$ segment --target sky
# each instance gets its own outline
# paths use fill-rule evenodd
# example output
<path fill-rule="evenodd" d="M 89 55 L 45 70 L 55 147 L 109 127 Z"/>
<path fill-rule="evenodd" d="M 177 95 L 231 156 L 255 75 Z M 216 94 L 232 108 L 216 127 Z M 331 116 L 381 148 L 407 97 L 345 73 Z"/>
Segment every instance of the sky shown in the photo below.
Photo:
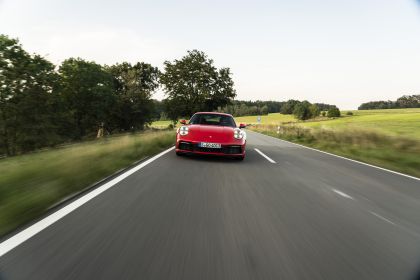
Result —
<path fill-rule="evenodd" d="M 341 109 L 354 109 L 364 102 L 375 100 L 394 100 L 403 94 L 420 94 L 420 0 L 254 0 L 192 0 L 174 1 L 152 0 L 121 0 L 117 1 L 97 0 L 0 0 L 0 33 L 19 39 L 27 51 L 40 54 L 57 64 L 70 57 L 79 57 L 106 65 L 126 61 L 131 62 L 144 61 L 163 69 L 163 61 L 181 58 L 189 50 L 197 49 L 203 51 L 214 60 L 217 67 L 230 67 L 232 72 L 238 100 L 280 100 L 295 99 L 334 104 Z M 154 97 L 160 100 L 165 95 L 160 90 Z"/>

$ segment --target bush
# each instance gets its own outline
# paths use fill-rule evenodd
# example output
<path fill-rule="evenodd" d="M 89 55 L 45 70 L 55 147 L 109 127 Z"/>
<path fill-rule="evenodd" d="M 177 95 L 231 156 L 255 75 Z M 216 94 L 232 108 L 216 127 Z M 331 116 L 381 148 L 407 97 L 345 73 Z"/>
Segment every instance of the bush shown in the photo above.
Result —
<path fill-rule="evenodd" d="M 345 113 L 347 114 L 346 115 L 352 116 L 353 114 L 353 112 L 349 111 Z"/>
<path fill-rule="evenodd" d="M 311 118 L 311 113 L 310 106 L 311 106 L 309 102 L 305 101 L 298 104 L 294 107 L 293 114 L 297 119 L 302 120 L 306 120 Z"/>
<path fill-rule="evenodd" d="M 325 117 L 326 115 L 326 111 L 322 111 L 321 114 L 322 117 Z"/>
<path fill-rule="evenodd" d="M 327 117 L 331 118 L 336 117 L 340 117 L 341 115 L 340 110 L 336 107 L 332 107 L 334 108 L 329 109 L 327 113 Z"/>

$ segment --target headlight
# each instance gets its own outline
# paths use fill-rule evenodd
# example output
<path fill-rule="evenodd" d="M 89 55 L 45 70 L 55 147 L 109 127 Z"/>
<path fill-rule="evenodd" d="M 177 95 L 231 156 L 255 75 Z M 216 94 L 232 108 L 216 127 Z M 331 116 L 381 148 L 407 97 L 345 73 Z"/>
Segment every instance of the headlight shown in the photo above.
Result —
<path fill-rule="evenodd" d="M 237 139 L 242 139 L 244 137 L 244 133 L 243 131 L 239 129 L 235 129 L 234 132 L 234 138 Z"/>
<path fill-rule="evenodd" d="M 186 126 L 181 126 L 179 129 L 179 134 L 183 136 L 187 135 L 188 133 L 188 127 Z"/>

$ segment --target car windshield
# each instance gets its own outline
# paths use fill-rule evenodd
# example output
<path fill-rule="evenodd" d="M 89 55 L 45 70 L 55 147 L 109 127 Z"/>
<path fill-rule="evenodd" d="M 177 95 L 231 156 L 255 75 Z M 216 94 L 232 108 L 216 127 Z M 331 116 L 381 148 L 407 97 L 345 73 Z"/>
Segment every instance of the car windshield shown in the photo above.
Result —
<path fill-rule="evenodd" d="M 236 124 L 234 120 L 231 116 L 218 114 L 195 114 L 191 119 L 189 123 L 190 124 L 210 125 L 223 126 L 236 127 Z"/>

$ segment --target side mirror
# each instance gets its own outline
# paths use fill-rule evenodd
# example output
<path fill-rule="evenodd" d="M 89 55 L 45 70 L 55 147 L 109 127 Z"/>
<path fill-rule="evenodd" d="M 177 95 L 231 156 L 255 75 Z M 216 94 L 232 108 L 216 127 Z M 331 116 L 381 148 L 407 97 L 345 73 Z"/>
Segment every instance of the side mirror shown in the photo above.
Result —
<path fill-rule="evenodd" d="M 184 119 L 181 119 L 180 122 L 181 124 L 186 125 L 187 123 L 188 122 Z"/>
<path fill-rule="evenodd" d="M 240 123 L 239 127 L 240 129 L 245 128 L 246 128 L 246 124 L 242 123 Z"/>

